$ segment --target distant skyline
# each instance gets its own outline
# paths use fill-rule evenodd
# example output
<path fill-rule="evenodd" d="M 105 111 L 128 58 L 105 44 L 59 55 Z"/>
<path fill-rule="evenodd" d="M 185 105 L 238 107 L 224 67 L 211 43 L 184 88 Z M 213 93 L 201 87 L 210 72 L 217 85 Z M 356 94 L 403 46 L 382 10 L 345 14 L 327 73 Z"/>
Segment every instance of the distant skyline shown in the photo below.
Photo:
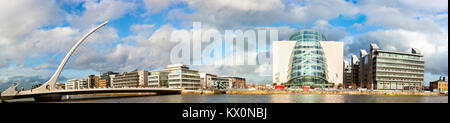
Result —
<path fill-rule="evenodd" d="M 60 77 L 60 81 L 85 77 L 89 74 L 99 74 L 106 71 L 125 72 L 137 69 L 148 70 L 154 70 L 161 69 L 170 64 L 169 55 L 171 50 L 177 43 L 168 42 L 172 31 L 181 30 L 192 30 L 192 22 L 201 22 L 204 29 L 212 29 L 221 32 L 225 30 L 238 30 L 277 29 L 279 33 L 278 40 L 286 40 L 297 31 L 304 29 L 313 29 L 323 32 L 330 41 L 344 41 L 345 59 L 349 61 L 351 55 L 359 55 L 359 49 L 368 49 L 370 43 L 376 43 L 383 49 L 404 52 L 410 52 L 410 48 L 416 48 L 421 50 L 425 57 L 425 85 L 430 81 L 439 79 L 441 75 L 448 76 L 448 0 L 442 0 L 343 0 L 17 0 L 11 1 L 1 0 L 0 5 L 0 68 L 0 91 L 14 82 L 21 80 L 28 86 L 36 82 L 44 82 L 51 77 L 63 56 L 76 41 L 85 33 L 93 27 L 109 19 L 110 23 L 103 31 L 96 34 L 96 38 L 87 56 L 81 57 L 67 66 Z M 225 76 L 235 75 L 246 78 L 249 83 L 271 84 L 272 80 L 271 73 L 271 65 L 267 64 L 253 65 L 217 66 L 198 65 L 189 67 L 197 70 Z"/>

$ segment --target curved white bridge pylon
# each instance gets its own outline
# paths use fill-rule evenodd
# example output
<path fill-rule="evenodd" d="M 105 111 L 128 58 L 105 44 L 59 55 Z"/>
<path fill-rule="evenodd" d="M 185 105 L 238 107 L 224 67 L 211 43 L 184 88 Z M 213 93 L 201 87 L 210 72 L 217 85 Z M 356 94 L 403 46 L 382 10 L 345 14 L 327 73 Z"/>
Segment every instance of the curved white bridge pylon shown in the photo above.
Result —
<path fill-rule="evenodd" d="M 107 21 L 93 29 L 82 37 L 71 49 L 66 55 L 60 64 L 58 68 L 51 78 L 45 83 L 39 87 L 35 89 L 34 89 L 31 91 L 37 93 L 48 92 L 54 90 L 58 79 L 63 69 L 70 58 L 77 48 L 92 34 L 109 23 Z M 6 91 L 2 92 L 2 96 L 9 95 L 15 95 L 19 92 L 13 92 L 10 90 L 8 91 Z"/>

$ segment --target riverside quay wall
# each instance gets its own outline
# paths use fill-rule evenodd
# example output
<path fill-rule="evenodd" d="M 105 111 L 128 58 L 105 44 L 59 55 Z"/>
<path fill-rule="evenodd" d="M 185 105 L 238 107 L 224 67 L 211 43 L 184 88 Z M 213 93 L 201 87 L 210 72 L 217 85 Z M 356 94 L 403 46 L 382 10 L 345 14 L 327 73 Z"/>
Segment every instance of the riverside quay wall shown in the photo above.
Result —
<path fill-rule="evenodd" d="M 227 93 L 225 94 L 235 94 L 239 95 L 240 94 L 245 95 L 249 95 L 256 94 L 254 95 L 269 94 L 308 94 L 337 95 L 403 95 L 408 96 L 406 95 L 425 96 L 443 96 L 442 94 L 430 92 L 425 92 L 401 91 L 329 91 L 325 90 L 315 91 L 297 91 L 277 90 L 229 90 L 225 92 Z"/>

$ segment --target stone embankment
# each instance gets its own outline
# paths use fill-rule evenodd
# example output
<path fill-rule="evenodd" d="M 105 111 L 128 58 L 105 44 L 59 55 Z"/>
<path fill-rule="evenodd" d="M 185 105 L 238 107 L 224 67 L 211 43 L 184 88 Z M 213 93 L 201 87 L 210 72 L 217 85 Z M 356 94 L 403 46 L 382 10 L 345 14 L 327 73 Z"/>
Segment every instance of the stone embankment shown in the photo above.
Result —
<path fill-rule="evenodd" d="M 329 95 L 407 95 L 426 96 L 441 96 L 441 94 L 437 93 L 427 92 L 423 92 L 403 91 L 339 91 L 333 90 L 335 91 L 324 90 L 316 91 L 318 90 L 310 91 L 297 91 L 277 90 L 230 90 L 225 93 L 227 94 L 233 94 L 250 95 L 254 94 L 256 95 L 260 95 L 287 94 L 310 94 Z"/>

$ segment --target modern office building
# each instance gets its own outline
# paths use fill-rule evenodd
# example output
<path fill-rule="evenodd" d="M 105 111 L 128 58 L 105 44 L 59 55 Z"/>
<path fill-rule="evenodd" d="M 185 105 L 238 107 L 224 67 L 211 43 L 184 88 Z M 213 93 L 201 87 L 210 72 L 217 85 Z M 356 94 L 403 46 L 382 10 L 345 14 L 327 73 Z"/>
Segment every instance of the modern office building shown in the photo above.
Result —
<path fill-rule="evenodd" d="M 352 69 L 351 65 L 348 61 L 344 61 L 344 69 L 343 74 L 344 72 L 344 78 L 343 87 L 346 88 L 351 88 L 352 86 L 353 80 L 352 73 Z"/>
<path fill-rule="evenodd" d="M 152 71 L 148 77 L 148 86 L 152 88 L 168 88 L 168 76 L 169 72 L 167 71 Z"/>
<path fill-rule="evenodd" d="M 190 70 L 186 65 L 180 64 L 175 64 L 173 65 L 168 65 L 165 69 L 165 71 L 169 71 L 168 78 L 168 82 L 169 88 L 174 88 L 188 90 L 199 90 L 201 89 L 200 76 L 197 70 Z"/>
<path fill-rule="evenodd" d="M 78 83 L 79 89 L 89 89 L 89 84 L 86 79 L 78 79 Z"/>
<path fill-rule="evenodd" d="M 398 52 L 394 51 L 382 50 L 375 44 L 370 44 L 370 54 L 361 49 L 360 60 L 360 81 L 362 87 L 374 90 L 419 90 L 422 88 L 424 81 L 424 61 L 423 56 L 418 50 L 413 48 L 410 53 Z"/>
<path fill-rule="evenodd" d="M 360 71 L 358 75 L 359 78 L 360 88 L 369 88 L 368 82 L 369 80 L 368 81 L 369 76 L 368 78 L 369 72 L 369 54 L 364 50 L 360 50 L 360 54 L 359 61 L 360 61 L 359 70 Z"/>
<path fill-rule="evenodd" d="M 144 84 L 148 83 L 148 73 L 147 71 L 139 70 L 135 70 L 137 71 L 129 72 L 125 72 L 123 73 L 110 75 L 110 76 L 112 83 L 113 86 L 111 86 L 115 88 L 132 87 L 143 87 L 147 86 Z"/>
<path fill-rule="evenodd" d="M 77 84 L 75 80 L 70 80 L 65 83 L 66 89 L 66 90 L 77 89 L 77 85 L 76 87 Z"/>
<path fill-rule="evenodd" d="M 106 86 L 107 88 L 112 87 L 113 87 L 110 76 L 111 75 L 120 74 L 118 73 L 117 73 L 110 71 L 105 73 L 104 73 L 100 75 L 100 80 L 106 80 Z"/>
<path fill-rule="evenodd" d="M 72 79 L 74 80 L 70 80 L 65 83 L 65 87 L 67 90 L 74 89 L 87 89 L 89 88 L 88 83 L 86 79 Z"/>
<path fill-rule="evenodd" d="M 88 87 L 91 88 L 99 88 L 100 86 L 99 80 L 99 76 L 92 75 L 88 75 L 90 76 L 86 76 L 88 77 L 86 78 L 88 83 Z"/>
<path fill-rule="evenodd" d="M 352 77 L 352 83 L 351 88 L 354 89 L 355 89 L 361 86 L 359 79 L 360 61 L 356 55 L 352 55 L 351 58 L 352 56 L 351 61 L 351 67 L 352 71 L 351 69 Z"/>
<path fill-rule="evenodd" d="M 338 85 L 343 83 L 343 48 L 344 42 L 328 41 L 322 33 L 312 30 L 303 30 L 296 33 L 290 37 L 290 41 L 277 41 L 273 42 L 273 81 L 279 85 L 284 83 L 289 86 L 303 86 L 326 87 L 333 85 Z"/>
<path fill-rule="evenodd" d="M 438 80 L 431 82 L 430 83 L 430 90 L 434 91 L 432 92 L 436 92 L 443 93 L 448 92 L 448 82 L 445 77 L 440 77 L 439 80 Z"/>
<path fill-rule="evenodd" d="M 190 70 L 190 68 L 185 65 L 181 64 L 168 65 L 168 66 L 162 70 L 154 71 L 149 72 L 148 79 L 148 86 L 152 88 L 172 88 L 188 90 L 192 90 L 215 89 L 227 89 L 232 87 L 230 78 L 219 77 L 216 75 L 208 73 L 200 73 L 195 70 Z M 244 82 L 235 80 L 238 83 L 242 86 L 245 85 L 245 78 Z"/>
<path fill-rule="evenodd" d="M 149 72 L 144 70 L 141 70 L 137 71 L 139 79 L 138 87 L 148 87 L 148 80 Z"/>

